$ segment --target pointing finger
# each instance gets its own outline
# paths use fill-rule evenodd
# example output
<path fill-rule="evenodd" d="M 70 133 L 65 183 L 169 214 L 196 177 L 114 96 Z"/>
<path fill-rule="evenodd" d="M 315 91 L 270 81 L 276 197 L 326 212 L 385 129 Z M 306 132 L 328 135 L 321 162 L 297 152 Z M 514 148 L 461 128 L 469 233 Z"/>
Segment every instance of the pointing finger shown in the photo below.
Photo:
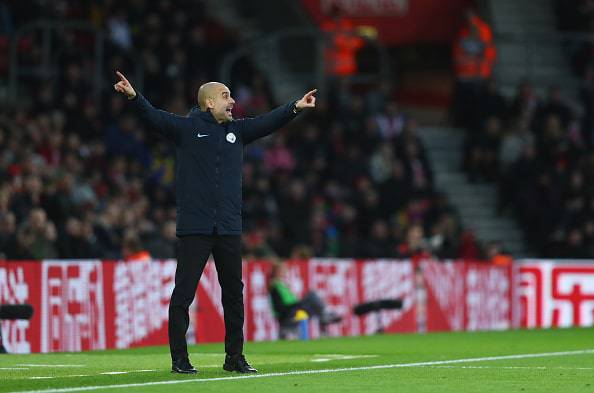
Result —
<path fill-rule="evenodd" d="M 116 71 L 116 75 L 120 78 L 121 81 L 128 83 L 128 81 L 125 77 L 120 71 Z"/>
<path fill-rule="evenodd" d="M 317 89 L 313 89 L 313 90 L 308 92 L 308 93 L 304 96 L 309 97 L 316 93 L 317 91 Z"/>

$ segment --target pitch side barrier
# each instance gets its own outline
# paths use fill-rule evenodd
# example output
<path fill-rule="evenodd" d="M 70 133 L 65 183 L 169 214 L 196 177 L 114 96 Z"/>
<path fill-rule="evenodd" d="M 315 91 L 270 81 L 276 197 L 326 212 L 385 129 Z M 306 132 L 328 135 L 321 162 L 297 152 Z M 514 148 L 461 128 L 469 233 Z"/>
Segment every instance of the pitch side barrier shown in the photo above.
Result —
<path fill-rule="evenodd" d="M 343 315 L 343 322 L 329 326 L 327 333 L 332 336 L 372 335 L 381 326 L 387 332 L 503 330 L 517 327 L 536 328 L 583 326 L 594 326 L 594 260 L 578 261 L 522 260 L 511 266 L 494 266 L 490 264 L 464 261 L 440 261 L 312 259 L 305 261 L 288 261 L 287 277 L 290 287 L 298 296 L 314 289 L 336 313 Z M 90 260 L 46 260 L 42 261 L 0 261 L 0 304 L 31 304 L 35 310 L 32 320 L 1 320 L 2 336 L 6 350 L 13 353 L 79 351 L 167 344 L 167 306 L 174 282 L 176 262 L 171 260 L 129 262 Z M 278 326 L 272 314 L 267 289 L 267 278 L 272 264 L 267 261 L 251 261 L 243 264 L 245 287 L 245 335 L 248 340 L 273 340 L 278 338 Z M 191 308 L 190 342 L 222 342 L 225 335 L 220 290 L 213 264 L 209 263 L 200 282 L 196 300 Z M 403 299 L 402 309 L 381 311 L 381 318 L 371 314 L 356 316 L 352 307 L 362 303 L 385 298 Z M 312 338 L 320 336 L 318 322 L 310 320 L 309 332 Z"/>

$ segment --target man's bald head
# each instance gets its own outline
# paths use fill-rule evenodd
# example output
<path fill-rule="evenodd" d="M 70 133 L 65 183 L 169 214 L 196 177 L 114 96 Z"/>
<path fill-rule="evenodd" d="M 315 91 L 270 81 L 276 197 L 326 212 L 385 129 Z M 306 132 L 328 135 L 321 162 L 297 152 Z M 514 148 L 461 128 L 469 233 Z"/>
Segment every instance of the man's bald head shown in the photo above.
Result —
<path fill-rule="evenodd" d="M 225 85 L 219 82 L 208 82 L 201 85 L 198 91 L 198 104 L 201 111 L 207 111 L 208 107 L 207 99 L 214 99 L 216 94 L 222 89 L 229 89 Z"/>
<path fill-rule="evenodd" d="M 230 91 L 227 86 L 219 82 L 209 82 L 200 86 L 198 93 L 198 104 L 201 111 L 205 112 L 210 110 L 214 118 L 220 123 L 232 120 L 231 110 L 235 102 L 231 96 Z"/>

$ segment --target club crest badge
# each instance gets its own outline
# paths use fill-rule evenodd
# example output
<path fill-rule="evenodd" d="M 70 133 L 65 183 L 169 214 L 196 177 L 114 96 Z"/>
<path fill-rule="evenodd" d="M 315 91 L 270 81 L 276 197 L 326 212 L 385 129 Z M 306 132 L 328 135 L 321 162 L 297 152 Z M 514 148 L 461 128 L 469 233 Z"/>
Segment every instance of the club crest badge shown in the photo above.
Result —
<path fill-rule="evenodd" d="M 228 133 L 226 136 L 226 140 L 230 143 L 234 143 L 236 141 L 236 137 L 234 133 Z"/>

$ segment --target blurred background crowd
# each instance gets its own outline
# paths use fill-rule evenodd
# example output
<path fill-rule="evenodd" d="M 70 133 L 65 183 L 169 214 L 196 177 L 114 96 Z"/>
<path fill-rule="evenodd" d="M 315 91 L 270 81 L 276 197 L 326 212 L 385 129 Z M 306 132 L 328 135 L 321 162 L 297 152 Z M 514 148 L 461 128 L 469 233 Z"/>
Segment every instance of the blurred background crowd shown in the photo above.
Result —
<path fill-rule="evenodd" d="M 204 82 L 217 79 L 223 55 L 241 44 L 237 31 L 222 25 L 205 11 L 205 1 L 62 1 L 8 1 L 0 4 L 0 79 L 9 79 L 9 38 L 16 28 L 41 18 L 62 21 L 87 20 L 106 33 L 104 69 L 93 69 L 94 40 L 86 31 L 60 30 L 53 42 L 57 72 L 44 78 L 23 78 L 18 105 L 0 109 L 0 253 L 8 259 L 75 258 L 131 258 L 143 249 L 156 258 L 174 258 L 175 231 L 174 146 L 144 129 L 124 99 L 110 90 L 116 68 L 126 73 L 133 84 L 138 62 L 145 68 L 141 91 L 155 106 L 182 115 L 195 105 L 197 88 Z M 302 116 L 275 135 L 246 148 L 243 175 L 244 249 L 246 258 L 287 257 L 407 257 L 424 254 L 447 258 L 489 258 L 492 250 L 478 243 L 471 231 L 464 229 L 452 202 L 435 185 L 432 165 L 419 132 L 420 117 L 405 110 L 398 100 L 397 87 L 385 80 L 359 91 L 338 80 L 321 99 L 315 111 Z M 466 140 L 463 167 L 471 181 L 498 184 L 500 213 L 516 215 L 528 241 L 541 257 L 594 257 L 594 159 L 592 130 L 594 126 L 594 66 L 591 46 L 566 48 L 583 83 L 579 101 L 567 102 L 557 86 L 550 85 L 546 96 L 538 95 L 529 78 L 521 83 L 512 99 L 503 96 L 491 72 L 494 57 L 486 53 L 487 70 L 471 78 L 455 65 L 457 80 L 450 121 L 464 129 Z M 235 99 L 234 118 L 261 114 L 283 102 L 274 102 L 267 76 L 246 60 L 234 72 L 230 88 Z M 590 33 L 594 8 L 590 1 L 560 2 L 559 27 L 577 26 Z M 17 47 L 22 67 L 34 66 L 43 60 L 44 43 L 34 33 L 21 35 Z M 468 38 L 490 48 L 494 43 L 470 22 L 461 31 L 452 54 L 469 49 Z M 98 94 L 93 83 L 98 74 L 103 85 Z"/>
<path fill-rule="evenodd" d="M 537 255 L 555 258 L 581 258 L 594 256 L 594 70 L 593 44 L 587 34 L 593 33 L 594 1 L 563 2 L 555 1 L 558 30 L 583 33 L 584 40 L 567 40 L 563 44 L 564 53 L 570 61 L 572 71 L 578 79 L 578 86 L 569 90 L 553 81 L 548 84 L 536 85 L 528 78 L 519 83 L 512 97 L 505 97 L 495 80 L 486 78 L 470 92 L 455 120 L 466 132 L 465 152 L 463 165 L 470 181 L 495 183 L 499 190 L 497 211 L 514 215 L 522 227 L 525 238 Z"/>

